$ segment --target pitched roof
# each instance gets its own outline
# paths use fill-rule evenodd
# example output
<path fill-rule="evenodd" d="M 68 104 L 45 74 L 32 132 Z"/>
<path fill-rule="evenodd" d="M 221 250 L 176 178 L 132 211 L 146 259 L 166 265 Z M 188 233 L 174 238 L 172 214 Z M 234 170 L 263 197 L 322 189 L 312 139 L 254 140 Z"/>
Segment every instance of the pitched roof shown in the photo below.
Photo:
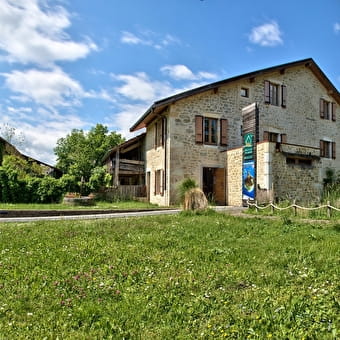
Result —
<path fill-rule="evenodd" d="M 318 79 L 326 88 L 331 96 L 340 104 L 340 93 L 335 87 L 324 73 L 315 62 L 312 58 L 310 58 L 301 60 L 271 67 L 248 73 L 212 83 L 174 95 L 154 102 L 150 107 L 137 121 L 130 129 L 131 132 L 136 131 L 147 126 L 151 122 L 169 105 L 177 101 L 197 94 L 216 89 L 221 86 L 237 81 L 241 80 L 254 78 L 258 76 L 276 71 L 283 71 L 288 68 L 299 66 L 305 66 L 311 69 L 311 70 Z"/>

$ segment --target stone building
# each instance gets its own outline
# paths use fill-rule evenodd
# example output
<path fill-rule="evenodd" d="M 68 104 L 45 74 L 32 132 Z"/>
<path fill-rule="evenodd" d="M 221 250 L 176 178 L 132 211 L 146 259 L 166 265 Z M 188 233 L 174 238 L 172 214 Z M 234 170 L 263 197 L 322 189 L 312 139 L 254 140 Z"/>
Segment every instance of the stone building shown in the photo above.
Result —
<path fill-rule="evenodd" d="M 322 192 L 326 168 L 340 170 L 340 155 L 338 146 L 340 141 L 338 111 L 339 113 L 340 94 L 313 59 L 306 59 L 256 71 L 210 84 L 154 102 L 150 107 L 131 128 L 132 132 L 146 127 L 145 144 L 145 178 L 150 202 L 168 206 L 176 202 L 179 183 L 186 178 L 194 178 L 209 198 L 221 205 L 242 205 L 243 199 L 274 200 L 290 198 L 300 201 L 318 200 Z"/>

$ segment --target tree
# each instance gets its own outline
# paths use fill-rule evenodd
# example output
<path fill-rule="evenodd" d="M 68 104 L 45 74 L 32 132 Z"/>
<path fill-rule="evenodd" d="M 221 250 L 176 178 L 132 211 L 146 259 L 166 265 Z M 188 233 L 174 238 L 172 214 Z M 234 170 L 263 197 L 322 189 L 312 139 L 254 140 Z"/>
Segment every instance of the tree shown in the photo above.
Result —
<path fill-rule="evenodd" d="M 99 123 L 86 134 L 83 130 L 73 129 L 72 132 L 65 137 L 58 140 L 54 152 L 57 157 L 57 167 L 65 173 L 75 176 L 78 180 L 82 180 L 88 182 L 91 175 L 91 171 L 98 166 L 101 166 L 102 158 L 109 149 L 123 142 L 124 140 L 121 135 L 114 132 L 109 132 L 107 127 Z"/>
<path fill-rule="evenodd" d="M 18 133 L 17 134 L 17 129 L 11 126 L 8 123 L 4 123 L 2 127 L 0 127 L 0 135 L 9 143 L 17 147 L 22 147 L 25 141 L 25 138 L 22 132 Z"/>

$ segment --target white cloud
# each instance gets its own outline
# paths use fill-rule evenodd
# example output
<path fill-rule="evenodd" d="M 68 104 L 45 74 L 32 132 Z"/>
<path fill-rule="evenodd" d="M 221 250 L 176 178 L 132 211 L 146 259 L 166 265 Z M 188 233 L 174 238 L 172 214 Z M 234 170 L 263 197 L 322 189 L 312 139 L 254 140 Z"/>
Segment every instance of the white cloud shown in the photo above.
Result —
<path fill-rule="evenodd" d="M 112 75 L 113 79 L 120 81 L 124 83 L 123 85 L 115 88 L 116 92 L 129 99 L 141 101 L 146 101 L 150 103 L 156 100 L 173 93 L 174 89 L 166 82 L 154 81 L 150 80 L 146 73 L 141 72 L 131 75 Z"/>
<path fill-rule="evenodd" d="M 126 31 L 122 31 L 120 41 L 125 44 L 134 45 L 140 45 L 149 46 L 159 50 L 172 44 L 180 44 L 180 40 L 177 38 L 167 33 L 163 38 L 160 35 L 148 30 L 141 32 L 137 35 L 131 32 Z"/>
<path fill-rule="evenodd" d="M 0 20 L 1 24 L 0 37 L 0 50 L 4 59 L 11 62 L 19 62 L 24 64 L 31 63 L 47 66 L 53 65 L 55 61 L 73 61 L 84 57 L 89 54 L 91 50 L 97 50 L 97 46 L 92 41 L 76 42 L 71 40 L 65 31 L 71 24 L 69 17 L 69 13 L 62 7 L 48 7 L 47 1 L 31 0 L 0 0 Z M 44 9 L 42 4 L 45 5 Z"/>
<path fill-rule="evenodd" d="M 121 42 L 125 44 L 136 45 L 140 44 L 145 45 L 151 45 L 151 42 L 148 40 L 144 40 L 138 37 L 134 34 L 130 32 L 124 31 L 123 30 L 121 38 Z"/>
<path fill-rule="evenodd" d="M 335 23 L 334 25 L 334 29 L 335 33 L 339 33 L 340 31 L 340 23 Z"/>
<path fill-rule="evenodd" d="M 1 75 L 5 77 L 5 85 L 12 91 L 19 94 L 19 97 L 14 98 L 24 102 L 28 102 L 32 101 L 39 105 L 43 105 L 49 107 L 79 105 L 79 100 L 87 95 L 86 94 L 79 83 L 75 80 L 71 78 L 59 68 L 48 71 L 44 71 L 33 69 L 25 71 L 13 71 L 10 73 L 4 73 Z"/>
<path fill-rule="evenodd" d="M 278 24 L 274 21 L 253 28 L 249 36 L 249 39 L 252 43 L 267 47 L 268 46 L 276 46 L 284 43 L 281 37 L 282 33 Z"/>
<path fill-rule="evenodd" d="M 161 71 L 165 74 L 176 80 L 192 80 L 211 79 L 215 79 L 216 75 L 215 74 L 203 71 L 199 72 L 195 75 L 187 66 L 183 65 L 166 65 L 161 68 Z"/>
<path fill-rule="evenodd" d="M 7 110 L 1 110 L 0 119 L 0 125 L 8 124 L 10 126 L 16 128 L 16 135 L 22 135 L 24 138 L 24 144 L 17 147 L 24 154 L 52 165 L 57 161 L 53 151 L 58 139 L 66 136 L 74 128 L 83 128 L 89 124 L 75 115 L 61 115 L 57 112 L 44 109 L 39 109 L 33 113 L 31 108 L 24 107 L 18 108 L 8 107 Z"/>

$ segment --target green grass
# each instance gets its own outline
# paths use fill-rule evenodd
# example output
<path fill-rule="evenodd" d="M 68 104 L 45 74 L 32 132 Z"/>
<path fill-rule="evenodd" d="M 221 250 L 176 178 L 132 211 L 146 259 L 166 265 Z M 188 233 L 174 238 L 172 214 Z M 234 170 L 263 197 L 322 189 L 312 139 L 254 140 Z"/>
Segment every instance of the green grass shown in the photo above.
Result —
<path fill-rule="evenodd" d="M 202 215 L 185 214 L 138 218 L 85 221 L 70 221 L 0 224 L 0 339 L 243 339 L 336 339 L 340 337 L 339 302 L 340 226 L 339 222 L 308 224 L 293 222 L 289 220 L 243 219 L 210 212 Z"/>
<path fill-rule="evenodd" d="M 93 206 L 81 206 L 79 205 L 75 206 L 68 204 L 59 203 L 59 204 L 20 204 L 14 203 L 16 204 L 6 203 L 0 203 L 0 210 L 19 209 L 35 209 L 33 210 L 60 209 L 146 209 L 155 208 L 159 206 L 152 204 L 148 202 L 143 202 L 131 200 L 132 201 L 119 201 L 115 202 L 101 201 L 96 201 L 96 204 Z"/>

